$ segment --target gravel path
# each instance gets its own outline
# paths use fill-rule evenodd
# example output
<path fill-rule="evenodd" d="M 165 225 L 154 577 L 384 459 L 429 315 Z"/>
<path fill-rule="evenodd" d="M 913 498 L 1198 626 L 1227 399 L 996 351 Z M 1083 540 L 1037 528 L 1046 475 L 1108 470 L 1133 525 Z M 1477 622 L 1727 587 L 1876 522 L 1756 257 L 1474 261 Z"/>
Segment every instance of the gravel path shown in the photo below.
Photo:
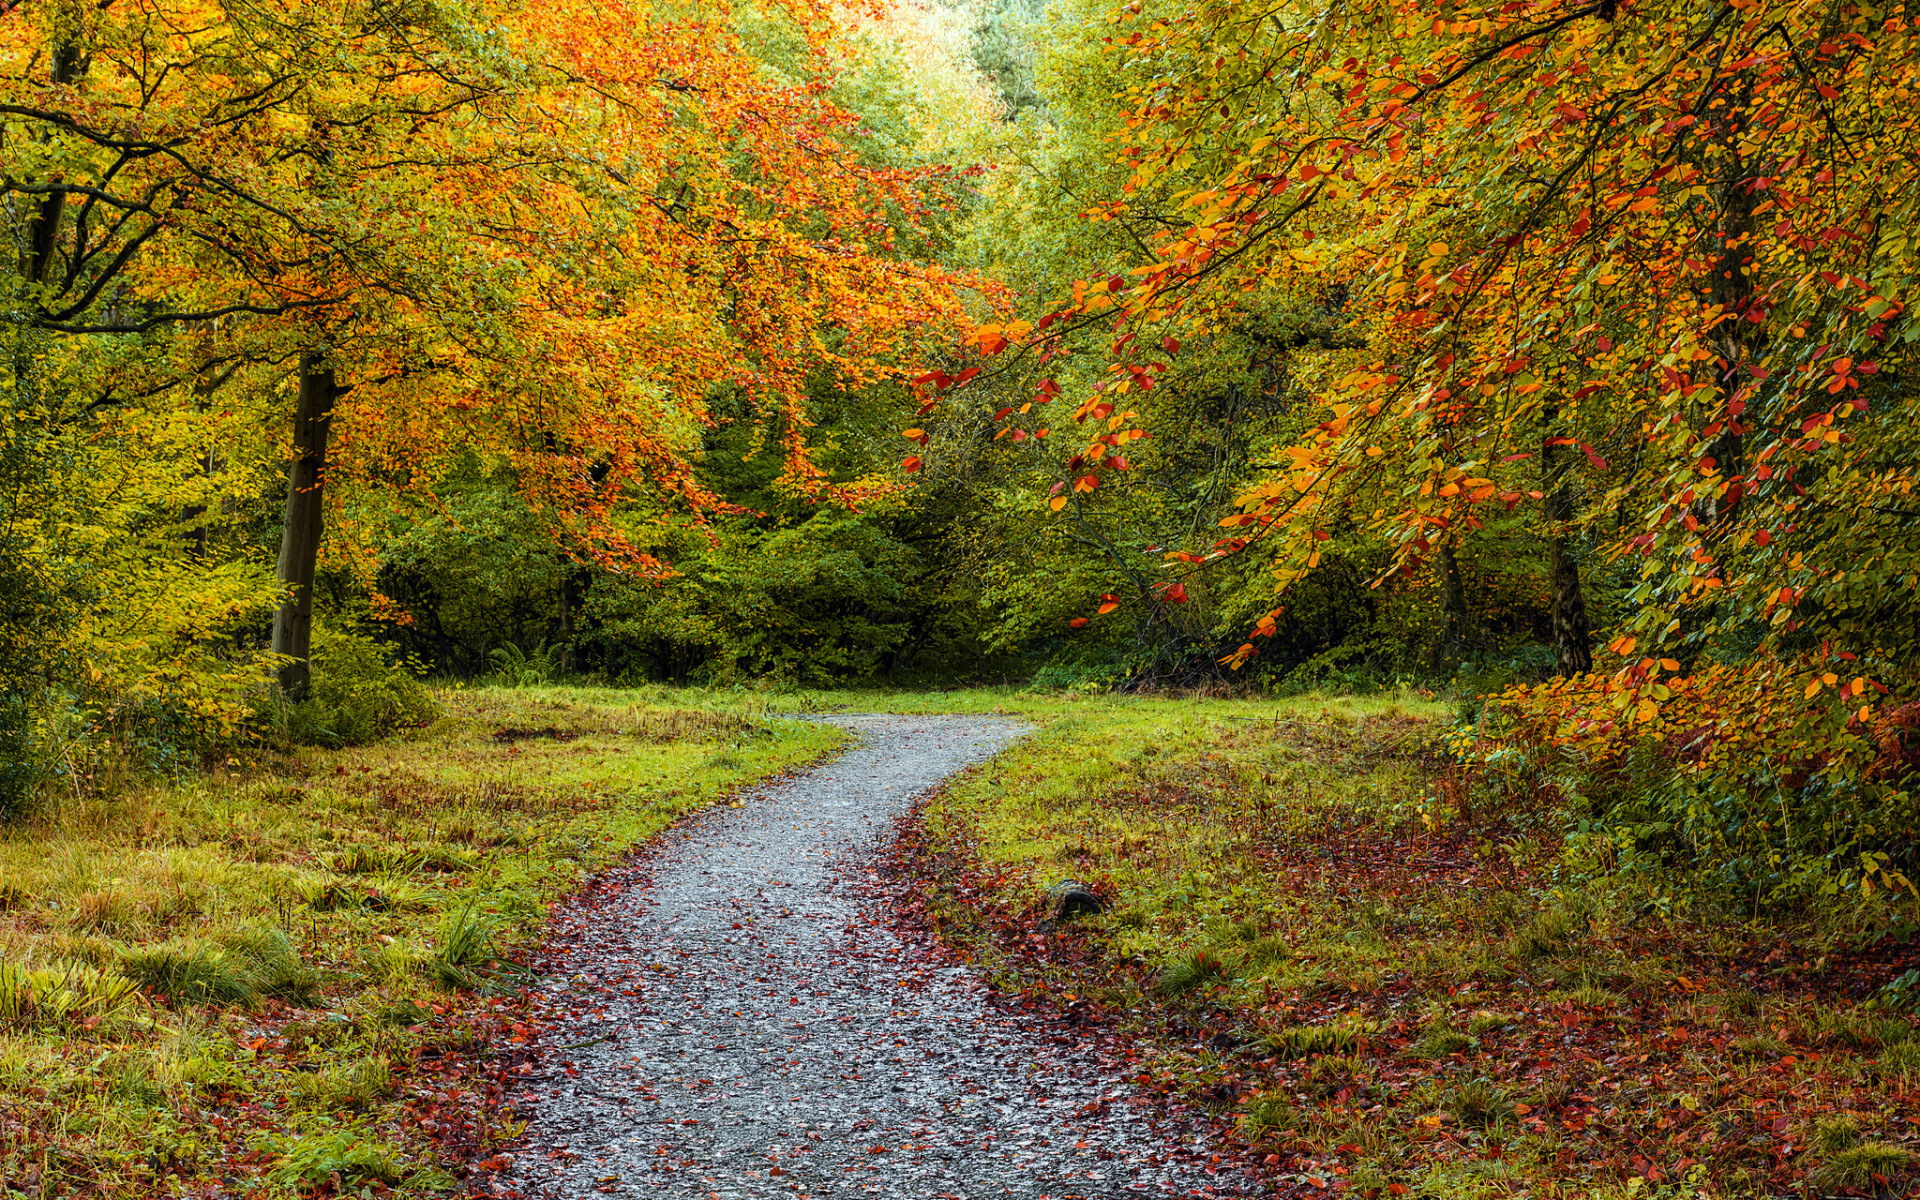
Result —
<path fill-rule="evenodd" d="M 907 1196 L 961 1200 L 1000 1195 L 1041 1198 L 1235 1194 L 1210 1172 L 1195 1127 L 1157 1127 L 1120 1078 L 1126 1052 L 1072 1037 L 994 1002 L 973 973 L 893 931 L 874 869 L 891 823 L 918 793 L 1015 741 L 1028 727 L 989 718 L 843 716 L 829 719 L 862 735 L 856 747 L 819 769 L 764 789 L 739 809 L 712 809 L 669 832 L 649 855 L 562 914 L 544 1005 L 555 1024 L 513 1104 L 532 1121 L 512 1179 L 522 1196 L 692 1198 Z"/>

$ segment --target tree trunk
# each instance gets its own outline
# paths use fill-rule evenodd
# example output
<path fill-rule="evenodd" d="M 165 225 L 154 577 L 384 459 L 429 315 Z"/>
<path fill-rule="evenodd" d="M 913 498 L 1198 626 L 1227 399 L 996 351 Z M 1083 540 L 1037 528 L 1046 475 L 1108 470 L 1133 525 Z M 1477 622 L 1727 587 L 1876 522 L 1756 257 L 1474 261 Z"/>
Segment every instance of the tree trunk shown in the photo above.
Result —
<path fill-rule="evenodd" d="M 1443 653 L 1454 658 L 1464 657 L 1468 638 L 1468 616 L 1463 580 L 1459 567 L 1456 549 L 1457 537 L 1449 537 L 1441 543 L 1437 567 L 1442 590 L 1442 604 L 1446 622 Z"/>
<path fill-rule="evenodd" d="M 1742 413 L 1734 413 L 1730 406 L 1748 378 L 1747 359 L 1765 344 L 1764 326 L 1747 319 L 1753 300 L 1753 286 L 1746 267 L 1751 261 L 1756 209 L 1761 197 L 1753 189 L 1755 169 L 1745 162 L 1738 149 L 1752 104 L 1752 73 L 1743 73 L 1738 90 L 1718 121 L 1709 126 L 1711 138 L 1725 159 L 1715 164 L 1713 195 L 1719 213 L 1714 236 L 1718 251 L 1709 288 L 1710 301 L 1733 317 L 1718 324 L 1712 337 L 1721 355 L 1715 390 L 1721 407 L 1712 420 L 1726 422 L 1723 431 L 1709 443 L 1708 453 L 1722 479 L 1732 480 L 1745 475 Z M 1726 496 L 1712 498 L 1704 505 L 1706 522 L 1715 523 L 1738 503 L 1741 493 L 1731 488 Z"/>
<path fill-rule="evenodd" d="M 46 283 L 58 253 L 67 195 L 65 191 L 56 189 L 46 193 L 27 220 L 20 268 L 22 276 L 32 284 Z M 69 85 L 78 81 L 86 67 L 86 59 L 79 41 L 79 17 L 73 9 L 64 8 L 56 17 L 56 34 L 51 59 L 50 82 L 55 85 Z"/>
<path fill-rule="evenodd" d="M 571 560 L 562 556 L 564 566 L 559 589 L 559 646 L 558 669 L 563 676 L 575 676 L 581 672 L 582 664 L 576 641 L 579 623 L 578 612 L 585 598 L 589 580 L 587 573 L 576 567 Z"/>
<path fill-rule="evenodd" d="M 183 529 L 183 539 L 189 560 L 202 565 L 207 561 L 210 537 L 209 524 L 206 518 L 210 508 L 204 504 L 192 504 L 181 507 L 179 522 Z M 204 367 L 196 376 L 192 388 L 196 410 L 203 418 L 211 409 L 213 395 L 234 371 L 217 374 Z M 210 444 L 196 465 L 203 480 L 210 479 L 225 469 L 225 459 L 216 446 Z"/>
<path fill-rule="evenodd" d="M 1593 668 L 1590 635 L 1578 562 L 1571 552 L 1568 526 L 1572 517 L 1573 502 L 1563 447 L 1546 444 L 1554 437 L 1558 408 L 1548 407 L 1546 414 L 1546 429 L 1542 447 L 1545 493 L 1543 512 L 1547 526 L 1551 583 L 1551 638 L 1558 676 L 1567 677 L 1587 673 Z"/>
<path fill-rule="evenodd" d="M 291 699 L 303 699 L 309 690 L 313 587 L 319 549 L 324 531 L 323 488 L 327 447 L 334 402 L 338 395 L 334 371 L 319 352 L 302 355 L 293 436 L 293 458 L 289 468 L 282 543 L 278 563 L 278 578 L 286 593 L 274 620 L 271 649 L 283 659 L 276 672 L 280 693 Z"/>

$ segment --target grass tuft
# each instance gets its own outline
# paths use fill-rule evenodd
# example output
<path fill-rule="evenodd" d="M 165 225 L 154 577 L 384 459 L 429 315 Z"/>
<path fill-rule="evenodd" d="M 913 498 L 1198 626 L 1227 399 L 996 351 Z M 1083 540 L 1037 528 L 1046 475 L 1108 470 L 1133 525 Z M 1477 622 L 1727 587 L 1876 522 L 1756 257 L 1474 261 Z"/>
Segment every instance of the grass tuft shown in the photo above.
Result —
<path fill-rule="evenodd" d="M 1853 1147 L 1859 1142 L 1860 1129 L 1857 1122 L 1851 1118 L 1842 1116 L 1820 1121 L 1815 1124 L 1809 1142 L 1824 1155 L 1833 1155 Z"/>
<path fill-rule="evenodd" d="M 1216 952 L 1201 949 L 1176 958 L 1167 964 L 1159 974 L 1156 985 L 1161 994 L 1168 997 L 1179 997 L 1224 979 L 1228 972 L 1227 964 Z"/>
<path fill-rule="evenodd" d="M 1259 1096 L 1250 1103 L 1241 1119 L 1242 1126 L 1255 1135 L 1266 1132 L 1283 1130 L 1296 1127 L 1299 1122 L 1299 1113 L 1290 1097 L 1279 1092 L 1269 1092 Z"/>
<path fill-rule="evenodd" d="M 453 989 L 471 989 L 481 986 L 490 978 L 499 955 L 494 946 L 494 937 L 499 927 L 498 919 L 478 910 L 474 902 L 470 901 L 447 915 L 440 928 L 438 949 L 427 960 L 429 968 L 442 983 Z"/>
<path fill-rule="evenodd" d="M 1345 1053 L 1367 1039 L 1378 1035 L 1384 1028 L 1382 1022 L 1348 1012 L 1324 1024 L 1291 1026 L 1265 1036 L 1263 1040 L 1267 1047 L 1282 1058 L 1303 1058 L 1311 1055 Z"/>
<path fill-rule="evenodd" d="M 400 1183 L 406 1175 L 395 1148 L 353 1127 L 300 1137 L 284 1147 L 273 1173 L 276 1182 L 306 1189 L 315 1189 L 331 1183 L 335 1177 L 347 1188 L 379 1182 L 389 1186 Z"/>
<path fill-rule="evenodd" d="M 1819 1189 L 1865 1188 L 1883 1182 L 1912 1164 L 1915 1156 L 1905 1148 L 1883 1142 L 1868 1141 L 1832 1154 L 1809 1175 L 1809 1182 Z"/>
<path fill-rule="evenodd" d="M 236 1005 L 249 1007 L 259 1002 L 262 991 L 247 961 L 211 940 L 187 939 L 131 949 L 123 957 L 121 969 L 129 978 L 167 1004 L 177 1007 L 184 1005 Z"/>
<path fill-rule="evenodd" d="M 1514 1115 L 1514 1105 L 1504 1092 L 1487 1079 L 1475 1079 L 1456 1088 L 1447 1100 L 1447 1109 L 1461 1125 L 1472 1128 L 1484 1128 Z"/>

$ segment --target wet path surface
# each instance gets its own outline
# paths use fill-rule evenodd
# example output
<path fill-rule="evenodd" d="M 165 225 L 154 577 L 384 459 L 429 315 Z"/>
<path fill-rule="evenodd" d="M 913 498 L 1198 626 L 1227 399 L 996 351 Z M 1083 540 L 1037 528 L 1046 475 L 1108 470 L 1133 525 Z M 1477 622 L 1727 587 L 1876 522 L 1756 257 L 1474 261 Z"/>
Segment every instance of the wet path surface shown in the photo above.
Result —
<path fill-rule="evenodd" d="M 524 1197 L 619 1196 L 734 1200 L 749 1197 L 1103 1197 L 1237 1193 L 1208 1175 L 1196 1128 L 1156 1126 L 1122 1080 L 1126 1051 L 1071 1037 L 994 1004 L 976 975 L 894 929 L 874 870 L 892 823 L 916 794 L 1015 741 L 1025 726 L 981 717 L 832 717 L 862 739 L 838 760 L 750 796 L 744 808 L 711 810 L 669 832 L 652 852 L 562 913 L 542 1005 L 553 1025 L 513 1104 L 532 1124 L 512 1182 Z"/>

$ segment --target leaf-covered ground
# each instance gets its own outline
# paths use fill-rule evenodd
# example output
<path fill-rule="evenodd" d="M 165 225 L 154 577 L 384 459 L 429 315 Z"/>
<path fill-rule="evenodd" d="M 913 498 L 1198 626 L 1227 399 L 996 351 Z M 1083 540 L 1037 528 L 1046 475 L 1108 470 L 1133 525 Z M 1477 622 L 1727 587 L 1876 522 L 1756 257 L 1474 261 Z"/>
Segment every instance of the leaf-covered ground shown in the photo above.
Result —
<path fill-rule="evenodd" d="M 446 720 L 401 741 L 349 751 L 312 751 L 246 768 L 52 801 L 35 818 L 0 830 L 0 1197 L 17 1198 L 434 1194 L 491 1187 L 496 1149 L 519 1131 L 500 1117 L 501 1083 L 526 1037 L 518 1019 L 522 961 L 550 901 L 677 818 L 746 785 L 818 758 L 839 741 L 832 729 L 698 707 L 703 697 L 559 689 L 450 693 Z"/>
<path fill-rule="evenodd" d="M 1154 1053 L 1139 1079 L 1177 1103 L 1208 1108 L 1238 1157 L 1215 1168 L 1259 1178 L 1280 1195 L 1434 1196 L 1888 1196 L 1912 1194 L 1920 1112 L 1920 1046 L 1911 1014 L 1878 1003 L 1878 988 L 1914 962 L 1909 910 L 1855 911 L 1846 924 L 1817 927 L 1662 905 L 1647 881 L 1618 877 L 1563 851 L 1559 820 L 1448 768 L 1432 742 L 1433 705 L 1316 699 L 1253 710 L 1229 703 L 1075 713 L 938 796 L 902 833 L 902 869 L 925 882 L 920 903 L 953 943 L 992 968 L 1009 991 L 1141 1039 Z M 1036 903 L 1047 885 L 1071 877 L 1091 884 L 1113 903 L 1108 914 L 1041 933 Z"/>

